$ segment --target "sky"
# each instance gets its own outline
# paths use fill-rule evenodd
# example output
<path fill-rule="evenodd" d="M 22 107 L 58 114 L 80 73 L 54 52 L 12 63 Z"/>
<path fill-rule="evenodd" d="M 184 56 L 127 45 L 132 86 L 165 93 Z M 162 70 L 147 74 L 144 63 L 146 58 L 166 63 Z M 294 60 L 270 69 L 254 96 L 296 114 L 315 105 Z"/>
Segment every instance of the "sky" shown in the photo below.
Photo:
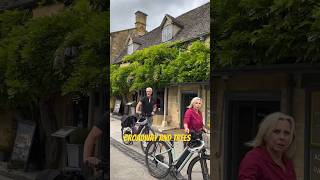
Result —
<path fill-rule="evenodd" d="M 110 31 L 113 32 L 126 29 L 133 28 L 135 27 L 135 12 L 138 11 L 144 12 L 148 15 L 146 24 L 147 24 L 146 28 L 148 32 L 152 30 L 160 25 L 163 19 L 165 14 L 168 14 L 174 17 L 176 17 L 182 14 L 198 7 L 210 1 L 211 0 L 110 0 Z"/>

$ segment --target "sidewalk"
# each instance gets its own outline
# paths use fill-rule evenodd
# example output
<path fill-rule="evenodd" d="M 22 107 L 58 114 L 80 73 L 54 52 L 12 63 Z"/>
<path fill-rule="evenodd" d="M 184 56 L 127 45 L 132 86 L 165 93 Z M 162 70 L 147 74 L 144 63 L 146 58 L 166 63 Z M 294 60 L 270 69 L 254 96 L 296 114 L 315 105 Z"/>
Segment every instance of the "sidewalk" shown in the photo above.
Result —
<path fill-rule="evenodd" d="M 111 154 L 111 159 L 112 159 L 113 154 L 112 153 L 112 141 L 116 141 L 123 146 L 123 147 L 135 152 L 139 153 L 139 156 L 144 157 L 144 154 L 141 149 L 140 144 L 139 142 L 135 142 L 131 145 L 124 145 L 121 138 L 121 116 L 114 115 L 110 115 L 110 138 L 111 146 L 110 144 Z M 111 167 L 115 164 L 115 166 L 119 167 L 124 173 L 129 172 L 133 170 L 144 172 L 148 172 L 147 168 L 142 161 L 138 167 L 134 169 L 126 170 L 128 166 L 128 168 L 132 167 L 131 165 L 126 163 L 120 166 L 117 165 L 117 162 L 111 160 L 110 168 Z M 176 158 L 180 156 L 183 151 L 183 142 L 174 142 L 175 152 L 173 155 L 175 159 Z M 154 131 L 155 130 L 156 134 L 168 134 L 183 133 L 183 130 L 179 129 L 168 130 L 160 132 L 156 127 L 153 126 Z M 187 177 L 187 168 L 188 166 L 190 161 L 189 161 L 182 170 L 181 173 L 184 177 Z M 114 177 L 112 173 L 117 173 L 117 171 L 111 171 L 111 177 Z M 169 177 L 168 177 L 164 179 L 166 180 L 170 180 L 175 178 Z M 124 157 L 133 159 L 135 158 L 127 156 L 122 156 L 124 159 Z M 120 153 L 127 154 L 125 151 L 121 152 L 122 151 L 117 151 Z M 126 178 L 129 180 L 130 178 L 135 176 L 127 176 Z M 141 160 L 135 160 L 138 162 Z M 145 176 L 145 174 L 142 175 Z"/>
<path fill-rule="evenodd" d="M 155 180 L 155 178 L 150 175 L 149 175 L 148 171 L 143 165 L 129 157 L 128 157 L 122 152 L 114 146 L 110 145 L 110 160 L 111 164 L 110 169 L 110 178 L 111 180 L 115 179 L 120 180 L 126 180 L 130 179 L 127 177 L 137 177 L 133 179 L 146 180 Z"/>

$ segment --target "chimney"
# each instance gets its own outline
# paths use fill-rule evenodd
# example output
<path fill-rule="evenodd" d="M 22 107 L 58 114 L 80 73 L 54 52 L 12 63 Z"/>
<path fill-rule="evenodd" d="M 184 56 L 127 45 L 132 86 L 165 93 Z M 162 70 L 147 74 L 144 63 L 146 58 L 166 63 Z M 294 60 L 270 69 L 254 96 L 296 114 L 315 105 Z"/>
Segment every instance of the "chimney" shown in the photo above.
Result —
<path fill-rule="evenodd" d="M 147 14 L 144 13 L 140 11 L 138 11 L 134 14 L 136 15 L 136 20 L 135 25 L 136 31 L 138 36 L 142 36 L 147 32 L 146 29 L 146 24 Z"/>

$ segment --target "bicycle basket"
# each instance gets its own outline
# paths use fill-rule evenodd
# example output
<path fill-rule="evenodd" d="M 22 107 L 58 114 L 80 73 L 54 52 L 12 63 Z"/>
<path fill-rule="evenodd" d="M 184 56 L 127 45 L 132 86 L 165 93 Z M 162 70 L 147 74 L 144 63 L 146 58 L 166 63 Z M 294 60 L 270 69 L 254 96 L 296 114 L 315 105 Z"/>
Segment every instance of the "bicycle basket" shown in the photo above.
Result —
<path fill-rule="evenodd" d="M 121 119 L 122 123 L 121 121 L 121 126 L 122 128 L 126 127 L 130 127 L 134 126 L 134 125 L 137 120 L 138 119 L 134 116 L 126 116 L 125 118 L 125 116 Z"/>

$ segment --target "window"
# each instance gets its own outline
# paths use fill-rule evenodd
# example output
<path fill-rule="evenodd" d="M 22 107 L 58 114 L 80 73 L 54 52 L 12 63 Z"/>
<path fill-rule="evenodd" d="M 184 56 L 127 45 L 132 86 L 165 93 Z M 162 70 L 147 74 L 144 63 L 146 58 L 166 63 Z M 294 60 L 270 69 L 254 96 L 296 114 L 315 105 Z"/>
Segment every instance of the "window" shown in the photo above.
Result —
<path fill-rule="evenodd" d="M 134 43 L 130 43 L 128 46 L 127 54 L 128 52 L 128 54 L 132 54 L 134 50 L 133 47 L 134 49 L 133 44 Z"/>
<path fill-rule="evenodd" d="M 162 31 L 162 42 L 168 41 L 168 40 L 172 39 L 173 35 L 173 28 L 171 24 L 170 24 L 166 26 L 165 26 Z"/>

